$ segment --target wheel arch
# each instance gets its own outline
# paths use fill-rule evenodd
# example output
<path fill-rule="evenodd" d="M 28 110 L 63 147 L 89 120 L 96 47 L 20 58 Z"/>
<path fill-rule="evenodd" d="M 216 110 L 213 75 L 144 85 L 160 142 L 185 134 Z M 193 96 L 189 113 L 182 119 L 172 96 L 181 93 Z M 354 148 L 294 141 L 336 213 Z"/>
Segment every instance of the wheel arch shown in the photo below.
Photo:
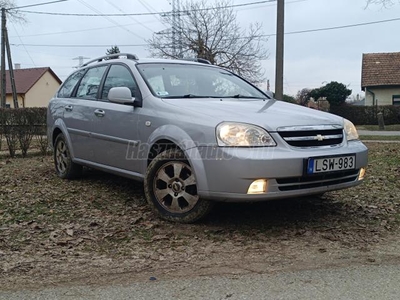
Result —
<path fill-rule="evenodd" d="M 150 162 L 157 154 L 171 148 L 176 148 L 182 151 L 192 168 L 195 174 L 199 191 L 200 190 L 207 190 L 208 185 L 207 183 L 204 165 L 197 147 L 199 147 L 194 140 L 182 129 L 174 125 L 165 125 L 156 129 L 148 139 L 148 148 L 147 159 L 143 167 L 144 173 L 145 173 Z M 156 150 L 162 150 L 159 152 Z"/>
<path fill-rule="evenodd" d="M 65 124 L 61 119 L 58 119 L 54 124 L 51 135 L 51 144 L 54 149 L 54 145 L 57 137 L 61 132 L 63 134 L 67 143 L 67 145 L 69 149 L 71 157 L 74 161 L 75 157 L 74 152 L 72 145 L 72 143 Z"/>
<path fill-rule="evenodd" d="M 54 147 L 57 136 L 61 133 L 62 133 L 62 130 L 58 127 L 57 127 L 53 129 L 52 138 L 52 146 Z"/>

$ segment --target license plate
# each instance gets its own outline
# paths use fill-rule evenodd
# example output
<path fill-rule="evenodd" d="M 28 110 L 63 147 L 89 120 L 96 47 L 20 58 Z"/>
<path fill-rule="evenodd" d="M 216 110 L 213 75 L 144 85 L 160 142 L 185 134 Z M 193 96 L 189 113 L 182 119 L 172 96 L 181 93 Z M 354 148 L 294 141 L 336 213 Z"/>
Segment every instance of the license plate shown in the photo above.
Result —
<path fill-rule="evenodd" d="M 355 169 L 355 155 L 351 155 L 347 156 L 341 156 L 321 158 L 308 158 L 307 174 L 312 174 L 328 172 Z"/>

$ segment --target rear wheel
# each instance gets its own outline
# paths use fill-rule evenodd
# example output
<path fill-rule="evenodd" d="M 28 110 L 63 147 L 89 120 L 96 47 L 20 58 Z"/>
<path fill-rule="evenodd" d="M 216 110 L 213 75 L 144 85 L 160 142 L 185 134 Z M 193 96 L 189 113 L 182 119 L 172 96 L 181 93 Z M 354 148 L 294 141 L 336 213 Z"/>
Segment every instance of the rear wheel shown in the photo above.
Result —
<path fill-rule="evenodd" d="M 197 184 L 195 176 L 189 163 L 186 159 L 182 151 L 178 149 L 169 149 L 159 154 L 149 165 L 144 184 L 145 194 L 147 201 L 155 212 L 162 218 L 166 220 L 184 223 L 189 223 L 194 222 L 205 216 L 211 210 L 213 202 L 201 199 L 197 193 Z"/>
<path fill-rule="evenodd" d="M 65 139 L 64 135 L 60 133 L 57 137 L 54 146 L 54 159 L 55 169 L 57 174 L 60 178 L 67 179 L 71 179 L 79 177 L 82 173 L 82 166 L 75 164 L 72 160 L 68 146 Z"/>

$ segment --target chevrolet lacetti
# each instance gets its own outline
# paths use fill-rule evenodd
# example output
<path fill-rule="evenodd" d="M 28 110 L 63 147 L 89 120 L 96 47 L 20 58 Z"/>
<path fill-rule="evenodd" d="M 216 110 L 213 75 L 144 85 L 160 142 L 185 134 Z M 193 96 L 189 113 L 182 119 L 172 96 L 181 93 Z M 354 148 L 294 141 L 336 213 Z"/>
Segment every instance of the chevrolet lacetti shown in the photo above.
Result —
<path fill-rule="evenodd" d="M 353 124 L 339 116 L 276 100 L 244 79 L 225 69 L 207 64 L 203 61 L 140 59 L 131 54 L 115 54 L 88 62 L 69 76 L 49 104 L 47 121 L 49 142 L 54 150 L 55 170 L 60 178 L 74 178 L 79 176 L 84 166 L 127 177 L 144 182 L 145 197 L 152 209 L 163 219 L 180 222 L 194 222 L 208 213 L 214 201 L 226 201 L 247 202 L 322 194 L 329 191 L 347 188 L 360 184 L 364 178 L 368 150 L 360 140 Z"/>

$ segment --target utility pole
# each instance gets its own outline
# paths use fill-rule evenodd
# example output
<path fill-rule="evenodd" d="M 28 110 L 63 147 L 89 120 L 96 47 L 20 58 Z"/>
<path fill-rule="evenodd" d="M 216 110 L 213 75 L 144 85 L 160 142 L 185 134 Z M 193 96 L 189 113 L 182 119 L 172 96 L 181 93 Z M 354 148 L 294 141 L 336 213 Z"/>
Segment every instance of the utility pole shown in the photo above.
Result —
<path fill-rule="evenodd" d="M 79 57 L 73 58 L 73 60 L 77 60 L 79 61 L 78 63 L 78 67 L 81 67 L 83 65 L 84 61 L 84 59 L 90 59 L 87 57 L 81 56 L 77 56 Z"/>
<path fill-rule="evenodd" d="M 2 11 L 1 22 L 1 72 L 0 76 L 1 80 L 0 79 L 1 85 L 1 103 L 0 107 L 5 109 L 6 105 L 6 81 L 5 60 L 5 35 L 6 15 L 6 10 L 4 7 L 0 10 Z"/>
<path fill-rule="evenodd" d="M 173 55 L 178 58 L 181 58 L 182 54 L 182 32 L 181 34 L 182 26 L 181 18 L 180 5 L 180 0 L 172 0 L 172 37 Z"/>
<path fill-rule="evenodd" d="M 10 81 L 12 89 L 13 100 L 13 104 L 14 108 L 18 108 L 18 102 L 14 75 L 12 61 L 11 52 L 8 38 L 8 34 L 6 24 L 6 10 L 3 6 L 2 10 L 1 33 L 1 107 L 4 108 L 6 107 L 6 79 L 5 60 L 6 53 L 7 55 L 9 69 Z"/>
<path fill-rule="evenodd" d="M 6 26 L 5 31 L 5 40 L 7 56 L 8 60 L 9 70 L 10 80 L 12 91 L 13 100 L 14 108 L 18 108 L 19 104 L 18 103 L 17 93 L 16 88 L 15 79 L 13 67 L 11 52 L 8 35 L 8 31 Z"/>
<path fill-rule="evenodd" d="M 171 23 L 171 28 L 169 29 L 158 32 L 156 34 L 171 34 L 171 41 L 172 55 L 176 58 L 183 58 L 183 48 L 182 31 L 183 29 L 181 15 L 189 15 L 189 13 L 185 11 L 185 12 L 181 11 L 181 7 L 180 0 L 173 0 L 169 3 L 172 5 L 172 11 L 167 13 L 161 14 L 161 17 L 168 17 L 168 19 Z"/>
<path fill-rule="evenodd" d="M 277 27 L 276 50 L 276 64 L 275 87 L 275 98 L 283 101 L 283 82 L 284 60 L 284 4 L 284 0 L 277 0 Z"/>

